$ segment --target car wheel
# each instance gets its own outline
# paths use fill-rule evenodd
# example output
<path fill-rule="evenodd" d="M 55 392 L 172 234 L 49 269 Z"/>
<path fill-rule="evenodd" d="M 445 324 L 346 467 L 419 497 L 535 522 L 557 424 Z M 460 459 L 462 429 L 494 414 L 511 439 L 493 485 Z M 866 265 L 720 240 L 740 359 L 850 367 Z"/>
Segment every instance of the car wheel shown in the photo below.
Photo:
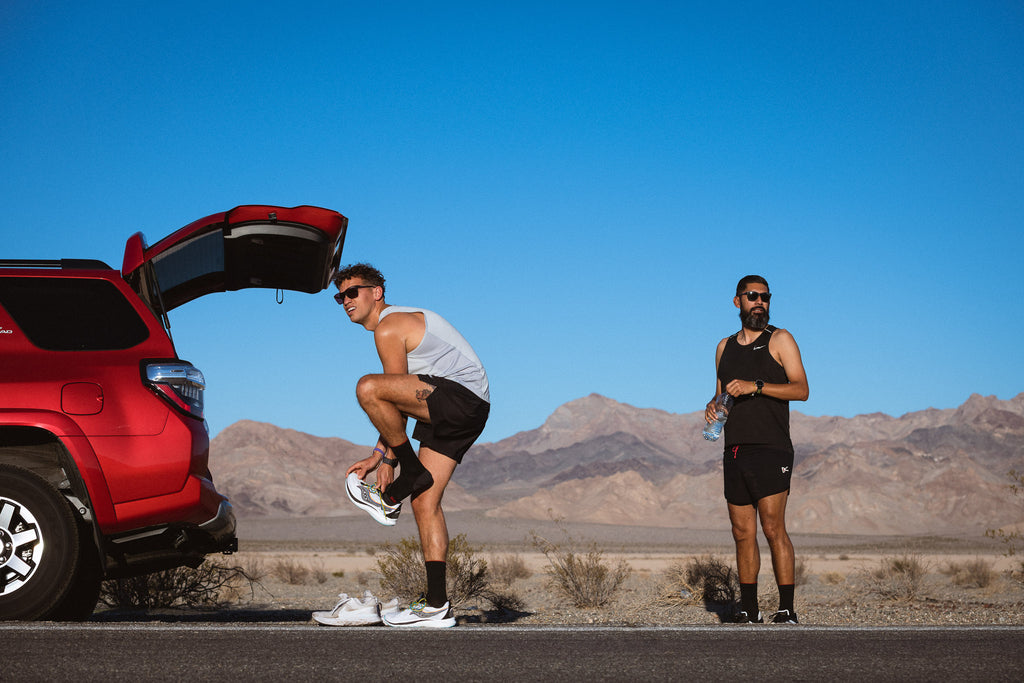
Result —
<path fill-rule="evenodd" d="M 64 599 L 68 592 L 78 563 L 79 535 L 73 512 L 64 498 L 42 478 L 28 470 L 7 465 L 0 465 L 0 620 L 33 620 L 42 618 Z"/>
<path fill-rule="evenodd" d="M 43 618 L 55 621 L 84 621 L 92 615 L 98 602 L 104 574 L 98 552 L 85 541 L 91 537 L 91 529 L 84 520 L 76 516 L 80 541 L 78 560 L 68 594 Z"/>

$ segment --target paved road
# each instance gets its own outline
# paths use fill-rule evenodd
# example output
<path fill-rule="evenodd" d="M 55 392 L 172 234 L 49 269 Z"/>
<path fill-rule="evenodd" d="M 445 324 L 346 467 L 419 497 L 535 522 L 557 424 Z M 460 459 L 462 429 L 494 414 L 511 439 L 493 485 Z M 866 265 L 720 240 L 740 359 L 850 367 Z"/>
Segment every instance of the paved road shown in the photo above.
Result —
<path fill-rule="evenodd" d="M 380 627 L 346 629 L 284 624 L 185 624 L 148 622 L 123 624 L 0 624 L 0 681 L 79 680 L 228 680 L 232 681 L 395 680 L 509 681 L 514 680 L 608 681 L 713 680 L 880 680 L 903 681 L 949 680 L 1020 681 L 1024 670 L 1024 627 L 914 628 L 753 627 L 726 626 L 663 628 L 465 626 L 443 631 L 399 630 Z"/>

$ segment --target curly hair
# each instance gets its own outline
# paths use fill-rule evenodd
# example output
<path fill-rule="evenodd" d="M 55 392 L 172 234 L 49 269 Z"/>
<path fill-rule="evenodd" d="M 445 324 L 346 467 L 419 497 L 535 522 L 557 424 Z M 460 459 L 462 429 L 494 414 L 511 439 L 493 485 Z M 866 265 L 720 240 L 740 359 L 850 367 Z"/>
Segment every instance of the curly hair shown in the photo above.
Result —
<path fill-rule="evenodd" d="M 385 279 L 378 269 L 367 263 L 356 263 L 344 267 L 337 271 L 333 279 L 333 283 L 340 288 L 341 283 L 352 278 L 359 278 L 368 284 L 381 287 L 383 293 L 385 285 Z"/>

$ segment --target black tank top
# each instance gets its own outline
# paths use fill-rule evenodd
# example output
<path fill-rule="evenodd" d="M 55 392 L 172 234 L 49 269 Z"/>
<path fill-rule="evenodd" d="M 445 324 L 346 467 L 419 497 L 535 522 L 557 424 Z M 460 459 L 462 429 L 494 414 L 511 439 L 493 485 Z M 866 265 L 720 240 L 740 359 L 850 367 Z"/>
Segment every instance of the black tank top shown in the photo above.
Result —
<path fill-rule="evenodd" d="M 754 397 L 748 395 L 736 398 L 724 429 L 724 444 L 726 448 L 741 445 L 763 445 L 793 451 L 789 426 L 789 402 L 763 395 Z M 771 384 L 785 384 L 789 381 L 784 369 L 771 355 L 768 348 L 771 334 L 778 328 L 769 325 L 754 342 L 746 346 L 739 344 L 735 334 L 728 338 L 719 362 L 718 377 L 723 389 L 733 378 L 752 381 L 759 379 Z"/>

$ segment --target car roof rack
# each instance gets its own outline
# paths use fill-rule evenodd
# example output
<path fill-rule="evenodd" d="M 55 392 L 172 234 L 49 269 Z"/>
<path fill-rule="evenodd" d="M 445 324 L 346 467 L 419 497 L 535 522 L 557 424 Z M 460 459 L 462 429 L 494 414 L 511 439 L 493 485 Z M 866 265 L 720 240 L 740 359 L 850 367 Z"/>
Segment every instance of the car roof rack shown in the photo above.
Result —
<path fill-rule="evenodd" d="M 111 267 L 101 260 L 92 259 L 0 259 L 0 267 L 29 268 L 49 268 L 72 269 L 100 269 L 109 270 Z"/>

